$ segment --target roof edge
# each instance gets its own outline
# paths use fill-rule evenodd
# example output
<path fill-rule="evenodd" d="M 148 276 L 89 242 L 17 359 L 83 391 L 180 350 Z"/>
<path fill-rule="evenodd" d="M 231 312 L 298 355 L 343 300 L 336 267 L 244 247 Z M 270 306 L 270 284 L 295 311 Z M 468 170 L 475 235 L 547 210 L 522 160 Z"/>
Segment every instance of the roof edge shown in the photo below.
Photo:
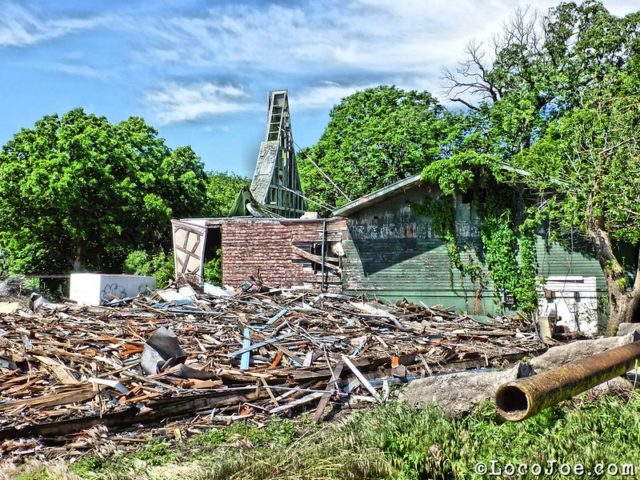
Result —
<path fill-rule="evenodd" d="M 401 180 L 352 201 L 337 209 L 333 210 L 332 215 L 335 216 L 347 216 L 366 207 L 380 202 L 400 190 L 411 187 L 420 183 L 421 174 L 416 174 Z"/>

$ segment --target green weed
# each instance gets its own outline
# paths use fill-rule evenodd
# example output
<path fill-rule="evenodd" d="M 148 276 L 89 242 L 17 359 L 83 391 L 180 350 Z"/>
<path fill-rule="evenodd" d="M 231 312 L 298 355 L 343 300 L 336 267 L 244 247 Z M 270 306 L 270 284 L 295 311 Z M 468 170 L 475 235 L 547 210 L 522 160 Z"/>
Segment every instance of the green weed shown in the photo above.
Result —
<path fill-rule="evenodd" d="M 346 419 L 314 428 L 284 419 L 274 419 L 262 428 L 243 422 L 219 429 L 212 429 L 184 443 L 173 446 L 164 441 L 152 440 L 137 452 L 106 459 L 88 457 L 72 465 L 70 469 L 82 478 L 110 479 L 141 478 L 187 478 L 191 480 L 245 479 L 390 479 L 407 480 L 430 479 L 485 479 L 476 472 L 476 465 L 494 462 L 499 468 L 510 464 L 546 464 L 553 461 L 572 465 L 582 464 L 588 473 L 598 464 L 632 464 L 640 467 L 640 451 L 634 447 L 640 443 L 640 394 L 636 393 L 628 401 L 615 397 L 605 397 L 593 402 L 566 402 L 519 423 L 504 423 L 498 418 L 495 405 L 483 404 L 474 415 L 458 419 L 447 418 L 435 405 L 420 408 L 398 403 L 356 412 Z M 577 478 L 557 471 L 544 477 L 555 479 Z M 27 479 L 44 480 L 50 478 L 39 472 Z"/>

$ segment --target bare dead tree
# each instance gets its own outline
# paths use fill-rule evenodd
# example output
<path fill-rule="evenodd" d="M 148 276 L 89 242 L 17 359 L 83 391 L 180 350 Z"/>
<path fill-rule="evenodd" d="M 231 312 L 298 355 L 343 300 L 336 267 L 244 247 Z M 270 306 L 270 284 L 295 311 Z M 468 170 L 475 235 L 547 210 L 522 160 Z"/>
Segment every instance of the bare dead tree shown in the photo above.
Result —
<path fill-rule="evenodd" d="M 484 52 L 482 43 L 478 43 L 472 41 L 466 45 L 465 51 L 467 58 L 459 62 L 457 68 L 453 71 L 447 68 L 443 69 L 443 79 L 445 82 L 445 93 L 452 101 L 461 103 L 473 110 L 478 110 L 478 108 L 467 100 L 462 96 L 480 96 L 480 99 L 496 101 L 499 99 L 500 93 L 496 86 L 492 83 L 488 73 L 491 66 L 485 63 L 486 52 Z"/>
<path fill-rule="evenodd" d="M 541 27 L 540 16 L 528 8 L 522 9 L 518 8 L 515 12 L 513 17 L 503 25 L 502 34 L 494 35 L 488 42 L 470 41 L 465 48 L 465 58 L 459 62 L 455 69 L 444 68 L 442 74 L 445 95 L 452 101 L 460 103 L 473 110 L 478 110 L 477 106 L 472 103 L 472 97 L 479 97 L 481 101 L 496 102 L 511 88 L 509 76 L 515 74 L 522 76 L 523 80 L 532 86 L 534 81 L 528 72 L 532 57 L 542 55 L 543 37 Z M 501 74 L 495 71 L 496 63 L 505 52 L 518 52 L 519 57 L 514 69 L 510 64 L 510 70 Z"/>

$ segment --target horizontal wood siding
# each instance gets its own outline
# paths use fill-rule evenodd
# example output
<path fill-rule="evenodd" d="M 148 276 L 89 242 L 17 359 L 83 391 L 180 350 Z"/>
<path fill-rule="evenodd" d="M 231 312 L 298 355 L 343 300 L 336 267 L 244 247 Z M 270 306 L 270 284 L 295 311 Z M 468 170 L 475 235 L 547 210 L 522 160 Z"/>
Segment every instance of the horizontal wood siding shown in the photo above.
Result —
<path fill-rule="evenodd" d="M 473 300 L 477 287 L 467 278 L 463 278 L 457 268 L 453 267 L 444 242 L 435 234 L 431 219 L 422 215 L 415 215 L 408 202 L 421 203 L 427 194 L 425 187 L 417 187 L 351 215 L 349 219 L 349 236 L 345 243 L 345 256 L 343 276 L 343 286 L 346 293 L 361 294 L 394 302 L 403 298 L 432 305 L 438 304 L 481 314 L 492 313 L 495 309 L 491 284 L 487 285 L 478 298 Z M 474 261 L 482 257 L 478 231 L 479 225 L 477 217 L 472 213 L 469 205 L 461 204 L 456 211 L 456 226 L 465 261 Z"/>
<path fill-rule="evenodd" d="M 557 243 L 551 243 L 545 242 L 544 237 L 538 236 L 536 244 L 536 253 L 538 265 L 538 272 L 541 277 L 545 277 L 560 275 L 569 275 L 592 276 L 596 277 L 597 290 L 602 293 L 607 291 L 605 280 L 599 263 L 588 245 L 575 243 L 573 253 L 570 246 L 563 246 Z"/>
<path fill-rule="evenodd" d="M 463 278 L 458 269 L 453 266 L 444 243 L 435 233 L 430 217 L 415 214 L 409 206 L 410 202 L 421 203 L 430 192 L 426 187 L 416 187 L 353 214 L 349 218 L 349 236 L 344 243 L 345 249 L 343 284 L 346 293 L 365 295 L 395 302 L 403 298 L 432 305 L 437 304 L 462 310 L 484 314 L 500 312 L 502 299 L 495 297 L 493 285 L 489 281 L 479 297 L 473 300 L 478 287 L 467 278 Z M 571 275 L 596 276 L 598 290 L 606 292 L 602 274 L 598 263 L 586 247 L 572 253 L 558 244 L 547 245 L 540 236 L 536 243 L 536 249 L 539 275 L 545 277 L 552 275 Z M 471 209 L 469 204 L 458 202 L 456 206 L 456 226 L 460 245 L 463 249 L 462 258 L 466 262 L 479 260 L 484 265 L 484 258 L 480 236 L 480 219 Z"/>

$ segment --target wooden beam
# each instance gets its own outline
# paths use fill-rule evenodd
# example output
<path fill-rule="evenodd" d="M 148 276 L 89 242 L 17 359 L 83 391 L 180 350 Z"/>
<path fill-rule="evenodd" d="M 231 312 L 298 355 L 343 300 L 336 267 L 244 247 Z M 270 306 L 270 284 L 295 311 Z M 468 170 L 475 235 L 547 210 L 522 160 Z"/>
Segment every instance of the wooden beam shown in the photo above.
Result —
<path fill-rule="evenodd" d="M 382 399 L 377 392 L 369 382 L 367 378 L 361 373 L 349 359 L 348 357 L 343 354 L 342 356 L 342 360 L 346 365 L 354 374 L 365 388 L 369 391 L 376 400 L 382 403 Z"/>
<path fill-rule="evenodd" d="M 313 422 L 318 422 L 322 417 L 330 399 L 333 392 L 336 388 L 341 375 L 343 369 L 345 365 L 344 362 L 339 362 L 335 368 L 331 379 L 328 383 L 326 389 L 326 393 L 324 393 L 321 399 L 312 419 Z"/>
<path fill-rule="evenodd" d="M 300 248 L 294 245 L 291 245 L 294 254 L 318 264 L 321 265 L 323 264 L 321 256 L 315 255 Z M 339 267 L 327 262 L 332 261 L 338 262 L 340 259 L 333 257 L 327 257 L 324 263 L 325 267 L 334 270 L 339 270 Z"/>

